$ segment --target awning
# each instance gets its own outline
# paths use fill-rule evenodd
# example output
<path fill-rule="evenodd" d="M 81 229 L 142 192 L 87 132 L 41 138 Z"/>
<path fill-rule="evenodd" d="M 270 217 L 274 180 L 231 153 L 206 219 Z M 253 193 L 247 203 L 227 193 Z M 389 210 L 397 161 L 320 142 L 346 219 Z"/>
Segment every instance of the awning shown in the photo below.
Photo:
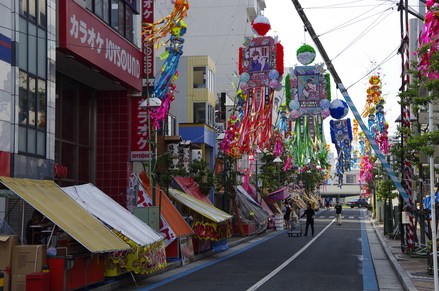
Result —
<path fill-rule="evenodd" d="M 175 189 L 177 189 L 191 196 L 208 204 L 213 206 L 212 202 L 209 200 L 207 196 L 202 193 L 200 189 L 198 184 L 195 181 L 193 177 L 174 177 L 174 182 L 170 185 Z"/>
<path fill-rule="evenodd" d="M 92 253 L 102 253 L 130 249 L 130 247 L 106 227 L 96 218 L 85 210 L 75 202 L 52 181 L 48 180 L 39 180 L 21 179 L 6 177 L 0 177 L 0 181 L 8 188 L 14 192 L 32 206 L 81 244 Z"/>
<path fill-rule="evenodd" d="M 177 237 L 191 235 L 195 234 L 190 227 L 172 203 L 167 196 L 160 188 L 157 184 L 156 187 L 156 203 L 160 208 L 161 212 L 160 215 L 164 217 L 165 222 L 161 226 L 161 233 L 168 241 L 172 241 L 173 237 L 168 237 L 172 231 Z M 138 176 L 142 185 L 143 190 L 139 189 L 137 204 L 140 207 L 147 207 L 146 198 L 140 196 L 142 192 L 146 192 L 149 198 L 152 199 L 152 187 L 149 179 L 143 170 Z M 171 230 L 165 229 L 165 224 L 169 223 Z"/>
<path fill-rule="evenodd" d="M 130 212 L 106 194 L 92 184 L 78 185 L 80 186 L 62 187 L 61 189 L 86 210 L 100 220 L 141 246 L 145 246 L 153 244 L 163 240 L 163 237 L 137 217 Z"/>
<path fill-rule="evenodd" d="M 285 187 L 282 188 L 269 194 L 268 193 L 267 197 L 264 197 L 264 200 L 269 204 L 273 204 L 286 199 L 290 197 L 291 195 L 287 192 L 287 188 Z"/>
<path fill-rule="evenodd" d="M 169 191 L 170 196 L 181 203 L 207 218 L 217 223 L 219 223 L 227 220 L 232 219 L 232 216 L 211 205 L 204 202 L 195 198 L 176 189 L 170 188 Z"/>

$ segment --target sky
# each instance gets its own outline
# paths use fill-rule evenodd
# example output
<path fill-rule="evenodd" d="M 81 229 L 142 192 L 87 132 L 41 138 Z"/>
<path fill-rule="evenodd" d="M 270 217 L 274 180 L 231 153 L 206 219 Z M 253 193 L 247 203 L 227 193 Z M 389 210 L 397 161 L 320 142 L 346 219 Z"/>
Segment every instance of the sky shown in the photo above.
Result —
<path fill-rule="evenodd" d="M 385 117 L 389 125 L 389 138 L 396 130 L 395 120 L 400 116 L 400 110 L 398 93 L 401 86 L 401 56 L 396 52 L 400 45 L 400 14 L 395 3 L 400 0 L 298 0 L 324 48 L 340 78 L 346 88 L 358 111 L 362 113 L 366 103 L 366 89 L 371 85 L 367 82 L 372 74 L 380 74 L 382 83 L 382 94 L 386 102 L 384 109 L 386 113 Z M 304 44 L 310 45 L 317 51 L 316 47 L 308 32 L 304 31 L 304 25 L 297 12 L 291 0 L 264 0 L 267 6 L 262 14 L 269 19 L 271 26 L 271 31 L 266 35 L 277 36 L 284 48 L 284 67 L 293 67 L 301 64 L 297 61 L 296 54 L 297 49 Z M 332 100 L 339 98 L 344 100 L 342 95 L 336 88 L 332 78 L 331 90 Z M 409 4 L 414 10 L 419 11 L 419 1 L 410 0 Z M 324 63 L 322 56 L 318 52 L 314 63 Z M 325 133 L 329 132 L 329 124 L 330 116 L 325 121 Z M 350 111 L 348 118 L 355 119 Z M 327 144 L 331 142 L 326 133 Z M 410 14 L 408 18 L 416 18 Z M 366 125 L 368 120 L 363 119 Z"/>

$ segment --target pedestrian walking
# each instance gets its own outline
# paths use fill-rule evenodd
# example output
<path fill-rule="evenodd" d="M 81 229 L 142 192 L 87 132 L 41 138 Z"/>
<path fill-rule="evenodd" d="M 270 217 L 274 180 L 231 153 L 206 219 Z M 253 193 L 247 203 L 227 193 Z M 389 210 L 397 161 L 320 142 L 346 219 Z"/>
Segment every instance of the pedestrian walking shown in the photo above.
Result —
<path fill-rule="evenodd" d="M 284 204 L 284 206 L 282 208 L 283 214 L 284 216 L 285 228 L 289 228 L 290 224 L 291 212 L 291 206 L 287 200 Z"/>
<path fill-rule="evenodd" d="M 309 226 L 311 226 L 311 232 L 313 237 L 314 235 L 314 224 L 315 212 L 313 208 L 312 208 L 310 204 L 309 203 L 307 208 L 301 217 L 307 216 L 306 217 L 306 224 L 304 236 L 307 236 Z"/>
<path fill-rule="evenodd" d="M 331 202 L 331 200 L 328 196 L 325 200 L 325 205 L 326 209 L 330 210 Z"/>
<path fill-rule="evenodd" d="M 340 201 L 337 201 L 335 207 L 334 206 L 336 213 L 336 219 L 337 225 L 341 225 L 341 221 L 342 207 L 339 202 Z"/>

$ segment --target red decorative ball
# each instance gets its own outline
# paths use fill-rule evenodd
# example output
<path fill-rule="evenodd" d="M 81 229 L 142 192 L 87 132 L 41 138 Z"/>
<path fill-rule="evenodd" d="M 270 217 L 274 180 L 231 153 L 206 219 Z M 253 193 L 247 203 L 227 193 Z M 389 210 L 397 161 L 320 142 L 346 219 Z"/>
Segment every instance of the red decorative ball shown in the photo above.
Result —
<path fill-rule="evenodd" d="M 251 24 L 253 29 L 258 35 L 263 36 L 271 29 L 271 26 L 267 17 L 259 15 L 261 16 L 258 16 L 253 20 Z"/>

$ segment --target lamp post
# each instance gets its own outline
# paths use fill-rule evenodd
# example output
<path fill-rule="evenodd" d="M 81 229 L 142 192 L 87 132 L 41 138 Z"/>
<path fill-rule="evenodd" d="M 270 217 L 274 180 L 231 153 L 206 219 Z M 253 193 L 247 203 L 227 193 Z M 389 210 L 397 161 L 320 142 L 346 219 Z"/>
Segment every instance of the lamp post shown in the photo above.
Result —
<path fill-rule="evenodd" d="M 276 162 L 276 168 L 278 167 L 277 165 L 283 162 L 281 158 L 278 155 L 273 161 L 275 164 Z M 277 168 L 278 172 L 278 182 L 280 186 L 280 170 L 278 169 Z"/>

